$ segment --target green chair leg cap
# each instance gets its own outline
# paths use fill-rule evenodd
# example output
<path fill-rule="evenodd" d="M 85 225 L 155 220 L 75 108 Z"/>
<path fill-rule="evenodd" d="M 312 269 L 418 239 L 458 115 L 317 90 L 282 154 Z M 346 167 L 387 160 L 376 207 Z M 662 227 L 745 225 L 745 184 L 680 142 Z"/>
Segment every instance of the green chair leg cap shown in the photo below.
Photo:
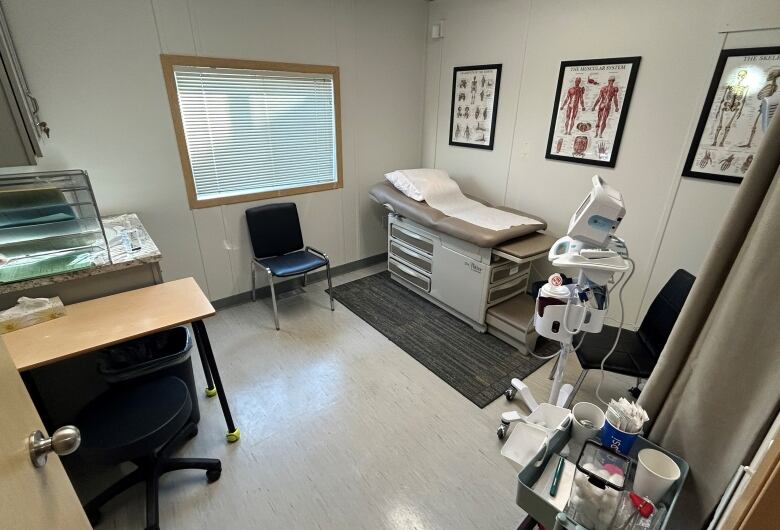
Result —
<path fill-rule="evenodd" d="M 240 430 L 241 429 L 237 428 L 232 432 L 228 432 L 226 435 L 227 440 L 230 444 L 231 443 L 237 442 L 240 438 Z"/>
<path fill-rule="evenodd" d="M 216 387 L 210 387 L 212 388 L 207 388 L 205 389 L 205 393 L 206 397 L 213 397 L 217 395 L 217 392 Z"/>

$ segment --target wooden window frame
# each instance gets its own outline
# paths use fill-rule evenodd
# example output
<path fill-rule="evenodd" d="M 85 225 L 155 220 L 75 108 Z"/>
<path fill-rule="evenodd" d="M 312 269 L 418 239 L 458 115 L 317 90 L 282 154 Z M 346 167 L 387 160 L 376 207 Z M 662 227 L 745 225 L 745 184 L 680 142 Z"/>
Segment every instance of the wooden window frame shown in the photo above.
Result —
<path fill-rule="evenodd" d="M 178 149 L 190 208 L 196 209 L 255 201 L 265 199 L 296 195 L 343 188 L 341 115 L 339 67 L 335 66 L 217 58 L 196 56 L 161 54 L 160 58 L 172 116 Z M 336 150 L 336 182 L 312 185 L 302 187 L 203 199 L 199 199 L 197 195 L 180 111 L 173 69 L 178 66 L 275 71 L 301 73 L 319 73 L 332 75 Z"/>

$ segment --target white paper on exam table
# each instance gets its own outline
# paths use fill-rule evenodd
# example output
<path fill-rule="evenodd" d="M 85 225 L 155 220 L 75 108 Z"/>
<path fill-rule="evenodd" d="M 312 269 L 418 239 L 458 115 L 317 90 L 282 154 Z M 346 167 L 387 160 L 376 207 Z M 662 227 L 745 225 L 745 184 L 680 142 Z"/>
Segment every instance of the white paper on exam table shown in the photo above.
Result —
<path fill-rule="evenodd" d="M 533 219 L 487 206 L 464 195 L 455 181 L 450 178 L 446 171 L 430 169 L 414 169 L 410 170 L 399 170 L 385 176 L 400 190 L 408 195 L 403 186 L 399 188 L 394 179 L 387 176 L 400 173 L 417 192 L 412 195 L 421 195 L 429 206 L 440 211 L 449 216 L 457 218 L 478 226 L 492 230 L 503 230 L 515 226 L 535 224 L 539 221 Z"/>
<path fill-rule="evenodd" d="M 544 500 L 553 506 L 560 512 L 564 511 L 570 496 L 576 468 L 575 464 L 564 458 L 564 464 L 556 496 L 552 497 L 549 492 L 557 465 L 559 457 L 557 453 L 549 458 L 546 466 L 540 477 L 531 489 Z"/>

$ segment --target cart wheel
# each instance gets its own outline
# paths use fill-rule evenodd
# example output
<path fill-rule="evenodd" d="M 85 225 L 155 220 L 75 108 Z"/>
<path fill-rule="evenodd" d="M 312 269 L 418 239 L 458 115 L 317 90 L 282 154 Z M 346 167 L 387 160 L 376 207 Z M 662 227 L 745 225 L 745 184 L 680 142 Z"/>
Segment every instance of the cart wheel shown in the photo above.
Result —
<path fill-rule="evenodd" d="M 221 469 L 216 469 L 214 470 L 208 470 L 206 473 L 207 481 L 208 483 L 212 483 L 218 480 L 221 476 Z"/>
<path fill-rule="evenodd" d="M 508 431 L 509 425 L 501 423 L 503 424 L 498 428 L 496 433 L 498 438 L 498 439 L 503 440 L 505 437 Z"/>
<path fill-rule="evenodd" d="M 518 390 L 513 387 L 511 387 L 505 391 L 504 394 L 506 398 L 508 401 L 512 401 L 516 395 L 517 391 Z"/>

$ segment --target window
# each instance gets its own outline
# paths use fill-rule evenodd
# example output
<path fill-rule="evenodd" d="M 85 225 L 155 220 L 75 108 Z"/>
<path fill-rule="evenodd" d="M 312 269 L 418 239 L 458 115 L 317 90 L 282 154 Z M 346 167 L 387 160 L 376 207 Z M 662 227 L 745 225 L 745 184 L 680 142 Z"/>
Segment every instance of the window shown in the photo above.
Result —
<path fill-rule="evenodd" d="M 342 187 L 339 100 L 339 67 L 163 55 L 161 59 L 191 208 L 199 208 L 338 188 Z"/>

